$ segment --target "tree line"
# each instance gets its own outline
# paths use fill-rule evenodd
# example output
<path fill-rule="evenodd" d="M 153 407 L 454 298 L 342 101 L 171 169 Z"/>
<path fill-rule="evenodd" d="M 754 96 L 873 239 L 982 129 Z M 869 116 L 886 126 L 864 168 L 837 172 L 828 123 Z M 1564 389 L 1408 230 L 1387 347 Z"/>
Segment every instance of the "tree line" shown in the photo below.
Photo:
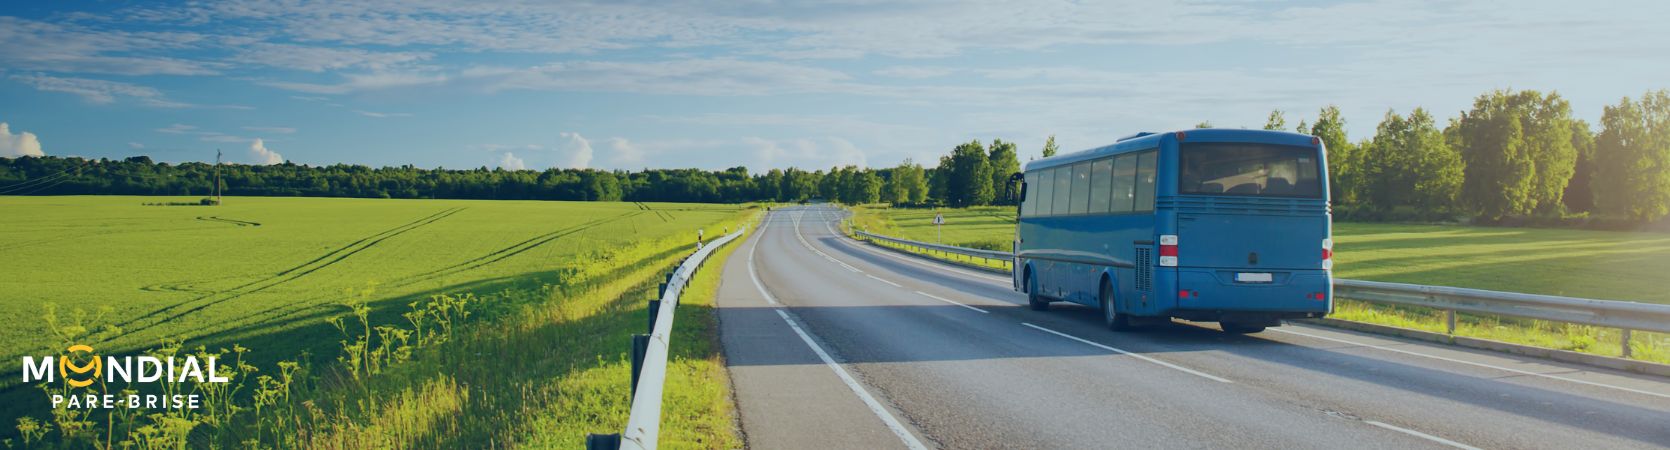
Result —
<path fill-rule="evenodd" d="M 1338 107 L 1323 107 L 1312 122 L 1299 121 L 1294 131 L 1319 137 L 1327 145 L 1333 204 L 1341 217 L 1371 220 L 1429 220 L 1468 217 L 1491 221 L 1582 217 L 1589 214 L 1635 223 L 1656 221 L 1670 215 L 1670 91 L 1660 90 L 1604 107 L 1598 130 L 1572 115 L 1569 103 L 1556 92 L 1498 90 L 1477 97 L 1472 107 L 1441 127 L 1429 112 L 1419 107 L 1405 115 L 1388 110 L 1370 137 L 1352 141 Z M 675 169 L 617 170 L 575 169 L 520 170 L 395 167 L 227 164 L 221 167 L 222 189 L 226 195 L 607 201 L 718 202 L 827 200 L 853 204 L 942 205 L 957 207 L 1012 204 L 1006 191 L 1009 175 L 1020 170 L 1016 143 L 998 139 L 957 144 L 931 168 L 909 160 L 890 168 L 833 167 L 827 170 L 775 169 L 755 175 L 743 166 L 722 170 Z M 209 195 L 214 185 L 214 165 L 195 162 L 168 165 L 140 156 L 118 160 L 47 157 L 0 158 L 0 195 L 120 194 L 125 195 Z M 1264 129 L 1287 130 L 1285 112 L 1277 110 L 1268 115 Z M 1052 135 L 1041 150 L 1046 158 L 1058 152 Z"/>
<path fill-rule="evenodd" d="M 1332 181 L 1331 195 L 1337 208 L 1371 218 L 1471 217 L 1488 222 L 1511 220 L 1572 218 L 1590 215 L 1637 223 L 1655 221 L 1670 215 L 1670 90 L 1650 91 L 1637 100 L 1626 98 L 1603 109 L 1599 131 L 1572 115 L 1569 103 L 1556 92 L 1497 90 L 1476 97 L 1472 107 L 1440 128 L 1431 114 L 1419 107 L 1404 116 L 1389 110 L 1377 126 L 1374 136 L 1354 142 L 1348 138 L 1337 106 L 1322 108 L 1313 124 L 1300 123 L 1295 131 L 1317 136 L 1326 144 Z M 1268 118 L 1265 129 L 1284 129 L 1284 114 L 1276 110 Z"/>

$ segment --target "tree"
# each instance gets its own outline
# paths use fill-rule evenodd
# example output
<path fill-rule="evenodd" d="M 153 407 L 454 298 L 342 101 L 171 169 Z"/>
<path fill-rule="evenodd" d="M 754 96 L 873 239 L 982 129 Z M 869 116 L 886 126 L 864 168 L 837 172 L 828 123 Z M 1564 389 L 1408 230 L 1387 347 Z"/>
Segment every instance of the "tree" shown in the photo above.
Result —
<path fill-rule="evenodd" d="M 1020 171 L 1020 165 L 1018 161 L 1017 146 L 1011 142 L 1005 142 L 1000 139 L 994 139 L 989 148 L 988 161 L 991 170 L 991 181 L 993 196 L 992 204 L 1014 204 L 1003 194 L 1006 192 L 1008 179 L 1012 174 Z"/>
<path fill-rule="evenodd" d="M 1330 177 L 1330 197 L 1335 204 L 1346 205 L 1355 204 L 1358 200 L 1356 186 L 1361 185 L 1361 148 L 1350 141 L 1346 132 L 1346 123 L 1337 106 L 1330 105 L 1320 110 L 1317 120 L 1309 129 L 1300 132 L 1318 137 L 1324 143 Z"/>
<path fill-rule="evenodd" d="M 1305 120 L 1301 119 L 1297 126 L 1295 130 L 1297 133 L 1304 134 L 1310 134 L 1310 125 L 1307 124 Z"/>
<path fill-rule="evenodd" d="M 1287 126 L 1283 111 L 1278 109 L 1272 111 L 1269 115 L 1263 130 L 1285 130 Z"/>
<path fill-rule="evenodd" d="M 1406 207 L 1425 212 L 1445 212 L 1452 209 L 1464 174 L 1464 163 L 1456 152 L 1448 146 L 1442 133 L 1435 127 L 1433 119 L 1424 109 L 1416 108 L 1406 119 L 1389 110 L 1363 154 L 1364 199 L 1377 208 L 1387 209 Z"/>
<path fill-rule="evenodd" d="M 868 204 L 880 202 L 880 193 L 882 185 L 882 180 L 874 170 L 864 169 L 856 174 L 854 178 L 855 190 L 855 204 Z"/>
<path fill-rule="evenodd" d="M 1446 132 L 1447 141 L 1462 155 L 1468 169 L 1462 192 L 1462 200 L 1467 207 L 1485 217 L 1495 219 L 1510 215 L 1525 215 L 1533 212 L 1558 213 L 1562 196 L 1575 168 L 1577 155 L 1572 143 L 1572 128 L 1569 104 L 1555 93 L 1545 96 L 1536 91 L 1499 91 L 1478 96 L 1472 110 L 1463 113 Z"/>
<path fill-rule="evenodd" d="M 1201 129 L 1210 128 L 1214 128 L 1213 124 L 1209 121 L 1203 121 L 1197 124 L 1196 124 L 1194 128 Z"/>
<path fill-rule="evenodd" d="M 946 180 L 947 200 L 952 206 L 961 207 L 989 204 L 993 198 L 991 168 L 984 147 L 977 139 L 957 146 L 945 162 L 949 163 L 949 173 Z"/>
<path fill-rule="evenodd" d="M 1626 97 L 1618 105 L 1605 107 L 1601 120 L 1602 130 L 1596 137 L 1594 178 L 1591 182 L 1597 211 L 1644 221 L 1658 220 L 1670 213 L 1670 90 L 1648 91 L 1637 103 Z"/>
<path fill-rule="evenodd" d="M 929 190 L 924 169 L 907 158 L 898 166 L 892 169 L 883 189 L 881 201 L 887 202 L 895 205 L 910 204 L 921 204 L 925 201 Z"/>
<path fill-rule="evenodd" d="M 1594 211 L 1594 196 L 1591 186 L 1594 179 L 1596 143 L 1595 136 L 1588 123 L 1582 120 L 1572 120 L 1572 144 L 1577 156 L 1572 177 L 1562 198 L 1567 211 L 1576 212 L 1583 212 Z"/>
<path fill-rule="evenodd" d="M 1046 158 L 1055 156 L 1058 151 L 1055 141 L 1055 137 L 1052 133 L 1047 139 L 1042 150 L 1042 156 Z"/>

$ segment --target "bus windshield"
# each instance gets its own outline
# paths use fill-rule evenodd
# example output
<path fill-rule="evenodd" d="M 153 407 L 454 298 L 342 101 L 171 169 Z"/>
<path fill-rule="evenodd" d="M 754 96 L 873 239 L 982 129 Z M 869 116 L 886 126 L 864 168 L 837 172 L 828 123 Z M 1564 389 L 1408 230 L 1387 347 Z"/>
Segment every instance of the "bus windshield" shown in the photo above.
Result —
<path fill-rule="evenodd" d="M 1223 195 L 1322 198 L 1317 148 L 1279 145 L 1240 143 L 1193 143 L 1183 145 L 1180 154 L 1179 193 L 1187 195 Z"/>

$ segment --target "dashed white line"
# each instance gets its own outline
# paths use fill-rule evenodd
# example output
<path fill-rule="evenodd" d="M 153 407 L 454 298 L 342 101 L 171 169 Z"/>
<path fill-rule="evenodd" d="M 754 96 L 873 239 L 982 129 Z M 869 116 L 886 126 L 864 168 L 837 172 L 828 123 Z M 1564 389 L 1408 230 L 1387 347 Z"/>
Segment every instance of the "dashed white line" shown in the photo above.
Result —
<path fill-rule="evenodd" d="M 896 287 L 902 288 L 903 286 L 899 284 L 892 281 L 881 278 L 874 275 L 865 274 L 865 276 L 879 282 L 887 284 Z"/>
<path fill-rule="evenodd" d="M 982 313 L 989 313 L 989 311 L 951 300 L 920 291 L 915 291 L 915 293 L 926 297 L 972 310 Z"/>
<path fill-rule="evenodd" d="M 1137 358 L 1155 364 L 1205 378 L 1211 380 L 1224 383 L 1234 383 L 1230 380 L 1191 369 L 1135 353 L 1087 340 L 1029 323 L 1022 323 L 1022 325 L 1099 348 Z"/>
<path fill-rule="evenodd" d="M 1402 433 L 1460 449 L 1473 450 L 1481 450 L 1476 447 L 1471 446 L 1454 441 L 1413 430 L 1400 427 L 1376 421 L 1365 420 L 1364 423 L 1378 427 Z"/>
<path fill-rule="evenodd" d="M 1444 361 L 1455 363 L 1499 370 L 1524 375 L 1557 380 L 1591 386 L 1618 390 L 1663 398 L 1670 398 L 1670 394 L 1659 393 L 1559 376 L 1539 373 L 1475 362 L 1421 353 L 1384 346 L 1375 345 L 1328 337 L 1301 332 L 1271 328 L 1270 331 L 1302 336 L 1345 344 Z"/>

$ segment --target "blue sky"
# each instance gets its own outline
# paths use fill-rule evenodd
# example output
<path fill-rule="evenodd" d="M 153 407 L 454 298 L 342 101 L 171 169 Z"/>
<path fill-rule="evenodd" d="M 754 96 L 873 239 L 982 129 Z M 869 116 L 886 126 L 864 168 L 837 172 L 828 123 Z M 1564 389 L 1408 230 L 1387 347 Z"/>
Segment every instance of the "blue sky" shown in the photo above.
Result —
<path fill-rule="evenodd" d="M 1068 150 L 1098 146 L 1133 132 L 1187 128 L 1204 119 L 1226 127 L 1260 127 L 1271 109 L 1283 109 L 1293 125 L 1331 102 L 1344 110 L 1353 140 L 1366 137 L 1388 108 L 1404 112 L 1423 105 L 1442 118 L 1454 117 L 1480 93 L 1497 88 L 1557 90 L 1571 100 L 1575 114 L 1594 123 L 1605 105 L 1670 85 L 1670 2 L 1245 1 L 1131 2 L 874 1 L 534 2 L 232 0 L 212 2 L 11 1 L 0 8 L 0 156 L 34 153 L 113 158 L 144 154 L 163 161 L 211 160 L 218 147 L 233 161 L 530 168 L 750 167 L 893 166 L 907 157 L 929 164 L 960 141 L 1000 138 L 1019 142 L 1025 160 L 1052 134 Z"/>

